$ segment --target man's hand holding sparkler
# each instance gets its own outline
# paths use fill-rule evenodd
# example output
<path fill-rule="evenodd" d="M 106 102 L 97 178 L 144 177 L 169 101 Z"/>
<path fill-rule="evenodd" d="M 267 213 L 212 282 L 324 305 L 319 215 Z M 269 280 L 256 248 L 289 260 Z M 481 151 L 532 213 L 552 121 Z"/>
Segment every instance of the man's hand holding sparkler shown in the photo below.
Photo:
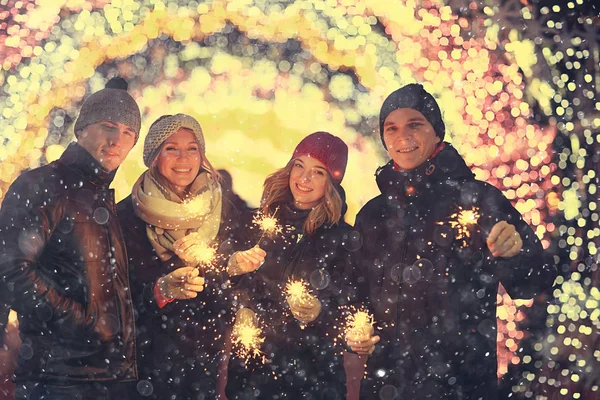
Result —
<path fill-rule="evenodd" d="M 523 242 L 514 225 L 512 225 L 505 221 L 502 221 L 495 224 L 490 231 L 486 243 L 491 252 L 494 257 L 512 257 L 518 254 L 523 246 Z"/>
<path fill-rule="evenodd" d="M 174 299 L 181 300 L 195 298 L 198 292 L 201 292 L 204 288 L 204 278 L 199 276 L 199 270 L 194 267 L 182 267 L 174 271 L 159 279 L 157 284 L 162 296 L 168 299 Z"/>
<path fill-rule="evenodd" d="M 258 269 L 264 261 L 266 256 L 266 252 L 258 246 L 254 246 L 253 248 L 243 251 L 235 252 L 230 258 L 227 269 L 229 276 L 234 276 L 252 272 Z"/>

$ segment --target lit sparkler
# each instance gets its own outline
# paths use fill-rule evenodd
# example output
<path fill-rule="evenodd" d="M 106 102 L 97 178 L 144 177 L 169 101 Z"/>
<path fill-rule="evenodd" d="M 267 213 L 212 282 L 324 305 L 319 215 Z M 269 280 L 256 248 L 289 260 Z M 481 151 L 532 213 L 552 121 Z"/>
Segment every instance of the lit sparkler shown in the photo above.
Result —
<path fill-rule="evenodd" d="M 182 204 L 184 212 L 184 217 L 192 219 L 202 216 L 206 214 L 210 211 L 211 206 L 210 202 L 206 201 L 202 196 L 197 196 L 192 198 L 184 200 Z"/>
<path fill-rule="evenodd" d="M 297 304 L 306 305 L 311 303 L 315 297 L 312 293 L 309 287 L 307 282 L 303 280 L 292 280 L 290 279 L 286 285 L 285 290 L 288 300 L 288 302 L 293 302 Z"/>
<path fill-rule="evenodd" d="M 232 339 L 233 351 L 238 358 L 242 359 L 247 364 L 252 358 L 264 363 L 266 360 L 264 353 L 260 349 L 261 346 L 265 339 L 262 335 L 262 330 L 259 321 L 253 311 L 243 308 L 236 313 L 236 319 L 232 333 Z"/>
<path fill-rule="evenodd" d="M 344 336 L 353 340 L 361 341 L 369 338 L 373 330 L 374 320 L 373 316 L 363 308 L 360 308 L 349 314 L 345 322 L 344 329 Z"/>
<path fill-rule="evenodd" d="M 456 236 L 456 240 L 462 240 L 463 246 L 466 245 L 466 239 L 471 237 L 471 232 L 470 227 L 475 225 L 479 226 L 478 223 L 480 216 L 478 207 L 474 207 L 466 210 L 459 206 L 459 211 L 451 215 L 450 216 L 448 222 L 449 226 L 457 231 Z M 445 222 L 438 222 L 437 225 L 443 225 Z"/>
<path fill-rule="evenodd" d="M 258 241 L 259 244 L 264 236 L 273 237 L 283 232 L 283 227 L 279 223 L 278 219 L 274 217 L 278 210 L 278 206 L 272 215 L 265 214 L 260 212 L 253 217 L 253 223 L 258 226 L 262 230 L 262 234 Z"/>
<path fill-rule="evenodd" d="M 191 255 L 196 263 L 204 272 L 212 270 L 216 270 L 216 257 L 217 251 L 216 246 L 211 246 L 201 241 L 198 241 L 191 246 L 189 251 Z"/>

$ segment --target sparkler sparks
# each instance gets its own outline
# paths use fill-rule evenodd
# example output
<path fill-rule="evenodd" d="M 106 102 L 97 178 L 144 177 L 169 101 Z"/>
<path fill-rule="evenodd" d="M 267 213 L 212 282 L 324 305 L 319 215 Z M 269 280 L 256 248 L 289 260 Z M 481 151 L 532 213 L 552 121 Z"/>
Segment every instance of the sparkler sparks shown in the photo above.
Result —
<path fill-rule="evenodd" d="M 184 211 L 184 216 L 187 218 L 195 218 L 207 214 L 210 210 L 210 202 L 208 202 L 201 196 L 196 196 L 196 197 L 189 199 L 184 200 L 182 203 Z"/>
<path fill-rule="evenodd" d="M 288 302 L 296 302 L 297 304 L 306 305 L 310 304 L 314 298 L 314 296 L 309 288 L 308 283 L 303 280 L 289 280 L 285 288 L 285 292 L 288 298 Z"/>
<path fill-rule="evenodd" d="M 262 230 L 262 234 L 258 241 L 259 244 L 264 236 L 273 237 L 283 232 L 283 227 L 279 223 L 278 219 L 274 217 L 278 210 L 278 206 L 272 215 L 265 214 L 261 212 L 253 217 L 253 223 L 258 226 Z"/>
<path fill-rule="evenodd" d="M 238 311 L 236 315 L 236 321 L 233 328 L 232 335 L 233 353 L 247 364 L 251 359 L 255 359 L 263 363 L 266 361 L 265 354 L 260 350 L 261 344 L 265 341 L 259 321 L 254 312 L 245 308 Z"/>
<path fill-rule="evenodd" d="M 215 263 L 216 259 L 217 250 L 215 246 L 210 246 L 203 242 L 200 241 L 193 244 L 190 248 L 190 252 L 191 256 L 199 267 L 204 271 L 216 270 L 217 267 Z"/>
<path fill-rule="evenodd" d="M 344 333 L 344 337 L 359 341 L 365 340 L 369 338 L 373 330 L 374 321 L 373 316 L 365 308 L 360 308 L 358 309 L 351 309 L 351 314 L 349 314 L 345 322 L 343 331 Z"/>
<path fill-rule="evenodd" d="M 478 226 L 478 221 L 480 217 L 479 211 L 479 207 L 474 207 L 466 210 L 459 206 L 459 211 L 451 215 L 450 216 L 448 222 L 449 226 L 457 231 L 456 236 L 456 240 L 461 240 L 464 247 L 466 244 L 466 239 L 471 237 L 471 226 L 476 225 Z M 444 222 L 438 222 L 437 225 L 444 225 Z"/>

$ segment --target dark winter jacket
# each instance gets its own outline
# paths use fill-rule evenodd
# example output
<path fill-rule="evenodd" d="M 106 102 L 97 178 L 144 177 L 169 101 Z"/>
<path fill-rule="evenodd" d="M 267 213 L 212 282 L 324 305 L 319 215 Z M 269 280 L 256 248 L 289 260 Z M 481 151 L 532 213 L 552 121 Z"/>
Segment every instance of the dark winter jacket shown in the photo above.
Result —
<path fill-rule="evenodd" d="M 134 357 L 135 351 L 134 315 L 129 289 L 127 257 L 116 211 L 113 190 L 108 188 L 116 173 L 107 173 L 88 152 L 76 143 L 72 143 L 58 160 L 47 165 L 24 173 L 11 185 L 4 200 L 0 214 L 0 275 L 6 278 L 1 290 L 11 295 L 8 302 L 18 313 L 20 334 L 22 342 L 15 379 L 65 384 L 69 382 L 134 380 L 137 376 Z"/>
<path fill-rule="evenodd" d="M 496 293 L 501 282 L 513 298 L 530 298 L 551 286 L 555 276 L 555 267 L 546 262 L 546 256 L 535 234 L 499 190 L 488 184 L 477 180 L 453 147 L 447 143 L 444 149 L 434 158 L 416 169 L 408 172 L 395 172 L 392 161 L 379 170 L 376 179 L 382 194 L 367 203 L 357 216 L 355 229 L 362 235 L 363 245 L 356 258 L 352 286 L 358 289 L 354 294 L 358 299 L 365 299 L 374 312 L 375 321 L 380 328 L 381 342 L 369 360 L 367 379 L 362 382 L 362 399 L 379 399 L 380 391 L 390 398 L 428 399 L 496 399 Z M 494 258 L 486 245 L 486 238 L 494 224 L 503 220 L 515 226 L 523 241 L 523 247 L 519 255 L 511 258 Z M 461 208 L 465 210 L 477 208 L 480 215 L 476 224 L 469 226 L 464 241 L 450 223 Z"/>
<path fill-rule="evenodd" d="M 6 300 L 4 300 L 4 296 L 0 295 L 0 347 L 3 343 L 4 337 L 7 326 L 10 313 L 10 306 Z"/>
<path fill-rule="evenodd" d="M 337 225 L 321 225 L 314 235 L 309 236 L 302 234 L 302 226 L 310 210 L 297 210 L 287 203 L 280 207 L 276 215 L 285 232 L 273 238 L 262 238 L 260 245 L 267 253 L 264 264 L 256 271 L 242 276 L 235 287 L 242 304 L 256 312 L 261 322 L 265 339 L 261 349 L 268 361 L 264 364 L 250 361 L 247 365 L 233 354 L 228 372 L 227 395 L 229 399 L 277 398 L 302 399 L 345 399 L 345 378 L 341 355 L 343 348 L 334 344 L 334 338 L 339 335 L 340 312 L 338 307 L 344 303 L 341 294 L 342 273 L 347 262 L 349 234 L 352 228 L 341 219 Z M 302 279 L 310 284 L 310 288 L 322 303 L 322 310 L 317 319 L 303 328 L 293 316 L 286 301 L 284 289 L 289 279 Z M 256 228 L 251 246 L 256 244 L 262 233 Z"/>
<path fill-rule="evenodd" d="M 224 272 L 205 275 L 205 289 L 194 299 L 174 301 L 160 310 L 156 304 L 153 289 L 158 279 L 176 269 L 186 265 L 176 257 L 166 262 L 160 260 L 148 239 L 146 231 L 146 223 L 135 215 L 131 196 L 118 203 L 118 214 L 122 224 L 129 256 L 133 297 L 136 307 L 136 323 L 138 335 L 138 364 L 141 390 L 153 399 L 213 399 L 215 395 L 218 362 L 223 353 L 225 327 L 231 320 L 231 292 L 228 287 L 228 278 Z M 245 229 L 248 223 L 233 205 L 229 197 L 224 197 L 220 229 L 214 242 L 219 245 L 219 259 L 223 269 L 234 247 L 241 228 Z"/>

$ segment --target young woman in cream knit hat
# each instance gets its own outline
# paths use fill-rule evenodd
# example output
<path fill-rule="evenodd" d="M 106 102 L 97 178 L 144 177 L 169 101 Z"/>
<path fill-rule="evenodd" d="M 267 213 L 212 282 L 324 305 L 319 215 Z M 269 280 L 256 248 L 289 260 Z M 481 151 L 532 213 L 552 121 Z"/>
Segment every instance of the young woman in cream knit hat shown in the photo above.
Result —
<path fill-rule="evenodd" d="M 230 308 L 225 279 L 211 267 L 218 265 L 220 251 L 227 253 L 228 244 L 235 240 L 237 229 L 242 223 L 239 213 L 228 198 L 223 197 L 218 175 L 206 156 L 205 142 L 201 126 L 193 117 L 183 114 L 163 116 L 153 123 L 145 139 L 143 157 L 148 170 L 141 175 L 133 187 L 131 196 L 119 203 L 119 216 L 124 227 L 132 274 L 132 288 L 138 312 L 137 337 L 139 376 L 138 393 L 160 399 L 211 398 L 215 398 L 218 358 L 223 347 L 224 317 Z M 218 251 L 211 262 L 201 262 L 202 255 L 210 254 L 211 248 Z"/>

